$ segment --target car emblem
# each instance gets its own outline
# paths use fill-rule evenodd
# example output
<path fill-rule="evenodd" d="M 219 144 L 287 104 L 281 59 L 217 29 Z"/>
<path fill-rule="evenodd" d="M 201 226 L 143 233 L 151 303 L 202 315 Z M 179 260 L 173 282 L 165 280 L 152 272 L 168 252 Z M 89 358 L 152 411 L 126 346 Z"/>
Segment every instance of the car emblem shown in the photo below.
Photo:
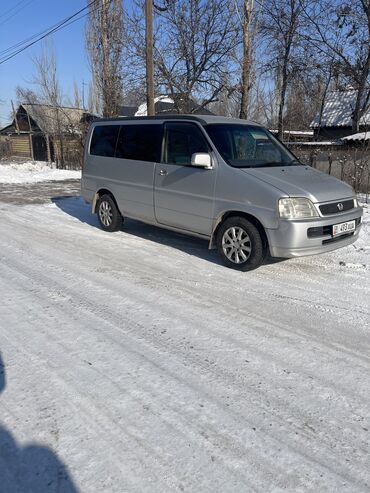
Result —
<path fill-rule="evenodd" d="M 342 211 L 344 207 L 342 203 L 338 203 L 337 206 L 338 210 L 341 211 Z"/>

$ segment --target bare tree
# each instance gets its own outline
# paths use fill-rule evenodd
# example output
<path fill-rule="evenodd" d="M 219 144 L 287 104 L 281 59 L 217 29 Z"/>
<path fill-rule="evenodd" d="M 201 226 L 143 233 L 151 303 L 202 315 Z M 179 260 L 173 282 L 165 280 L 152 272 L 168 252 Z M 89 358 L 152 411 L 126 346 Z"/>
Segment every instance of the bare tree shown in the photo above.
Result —
<path fill-rule="evenodd" d="M 88 88 L 88 102 L 87 107 L 90 113 L 97 115 L 99 114 L 100 110 L 100 104 L 99 99 L 95 85 L 93 80 L 92 79 L 89 83 Z"/>
<path fill-rule="evenodd" d="M 356 90 L 356 95 L 352 118 L 352 129 L 354 133 L 359 132 L 361 119 L 367 110 L 370 102 L 370 83 L 369 79 L 370 71 L 370 0 L 354 0 L 350 3 L 344 3 L 340 6 L 328 0 L 313 0 L 304 6 L 304 13 L 314 29 L 309 39 L 312 44 L 321 56 L 332 58 L 335 62 L 338 76 L 348 85 Z"/>
<path fill-rule="evenodd" d="M 73 103 L 76 108 L 83 108 L 83 102 L 81 96 L 80 89 L 75 79 L 73 85 L 74 98 Z"/>
<path fill-rule="evenodd" d="M 241 95 L 240 112 L 239 117 L 245 120 L 248 116 L 248 112 L 250 100 L 251 82 L 252 59 L 253 32 L 252 27 L 254 4 L 254 0 L 243 0 L 243 15 L 240 20 L 241 22 L 243 41 L 242 66 L 241 87 Z"/>
<path fill-rule="evenodd" d="M 227 0 L 173 0 L 164 2 L 163 6 L 155 4 L 157 13 L 154 23 L 154 56 L 156 88 L 157 92 L 169 94 L 175 102 L 176 110 L 181 113 L 198 110 L 213 102 L 217 101 L 219 96 L 225 90 L 225 81 L 231 79 L 230 62 L 233 51 L 239 40 L 234 17 L 231 17 Z M 131 57 L 129 65 L 136 71 L 131 80 L 135 80 L 139 88 L 142 84 L 143 73 L 139 67 L 144 67 L 145 53 L 144 47 L 145 25 L 142 20 L 143 16 L 139 6 L 134 17 L 130 19 L 131 32 L 130 37 Z M 189 104 L 191 99 L 199 101 L 199 105 L 195 107 Z"/>
<path fill-rule="evenodd" d="M 39 99 L 42 104 L 49 105 L 52 109 L 50 113 L 51 116 L 46 124 L 57 145 L 56 159 L 59 166 L 63 167 L 65 159 L 64 145 L 64 138 L 62 124 L 62 117 L 61 110 L 63 98 L 59 82 L 55 52 L 50 44 L 46 41 L 39 56 L 34 57 L 33 62 L 36 70 L 33 82 L 39 90 Z M 40 115 L 41 119 L 45 115 Z"/>
<path fill-rule="evenodd" d="M 263 4 L 262 10 L 263 14 L 262 31 L 268 46 L 271 59 L 269 63 L 270 67 L 276 73 L 276 90 L 278 97 L 278 115 L 277 119 L 278 135 L 281 140 L 283 135 L 284 115 L 287 91 L 295 73 L 298 69 L 299 52 L 301 39 L 300 34 L 300 30 L 302 19 L 302 11 L 305 0 L 272 0 Z"/>
<path fill-rule="evenodd" d="M 122 63 L 123 41 L 123 21 L 124 17 L 122 0 L 99 0 L 90 6 L 88 22 L 86 29 L 86 43 L 94 85 L 99 97 L 101 109 L 103 116 L 110 117 L 118 115 L 122 97 Z"/>
<path fill-rule="evenodd" d="M 60 88 L 56 58 L 52 45 L 48 42 L 43 45 L 40 55 L 33 58 L 35 72 L 31 82 L 35 85 L 35 90 L 17 87 L 17 97 L 19 102 L 31 106 L 26 113 L 31 114 L 45 136 L 49 157 L 53 155 L 58 167 L 75 166 L 81 162 L 85 133 L 87 122 L 83 121 L 83 112 L 80 106 L 80 100 L 78 88 L 75 83 L 75 106 L 80 109 L 65 107 L 65 98 Z M 29 129 L 32 133 L 32 128 L 30 118 L 28 118 Z"/>

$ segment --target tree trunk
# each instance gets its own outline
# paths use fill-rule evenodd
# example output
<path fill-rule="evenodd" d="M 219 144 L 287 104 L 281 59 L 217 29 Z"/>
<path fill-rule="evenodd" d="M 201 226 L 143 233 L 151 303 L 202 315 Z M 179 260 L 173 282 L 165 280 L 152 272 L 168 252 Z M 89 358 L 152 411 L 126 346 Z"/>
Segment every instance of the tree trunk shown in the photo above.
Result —
<path fill-rule="evenodd" d="M 368 91 L 367 84 L 368 79 L 370 70 L 370 50 L 367 58 L 364 68 L 363 72 L 361 73 L 361 77 L 357 92 L 355 106 L 353 113 L 352 124 L 352 132 L 357 134 L 360 130 L 360 120 L 367 108 L 368 101 L 368 97 L 366 95 L 366 91 Z"/>
<path fill-rule="evenodd" d="M 360 120 L 363 115 L 366 111 L 369 103 L 370 91 L 368 88 L 368 81 L 370 70 L 370 46 L 368 42 L 366 46 L 367 52 L 367 57 L 360 75 L 357 94 L 355 106 L 353 114 L 352 125 L 352 132 L 357 134 L 360 130 Z M 367 28 L 368 40 L 370 36 L 370 1 L 361 0 L 362 7 L 365 15 L 367 19 Z"/>
<path fill-rule="evenodd" d="M 103 82 L 102 86 L 103 90 L 103 116 L 108 117 L 113 116 L 111 111 L 110 102 L 110 92 L 109 88 L 110 84 L 110 71 L 109 56 L 108 27 L 107 23 L 108 17 L 109 0 L 102 0 L 101 13 L 101 26 L 102 48 L 102 59 L 103 63 L 102 72 Z"/>
<path fill-rule="evenodd" d="M 327 93 L 329 88 L 332 77 L 332 64 L 331 62 L 328 77 L 327 79 L 322 97 L 319 114 L 318 125 L 316 132 L 316 134 L 314 140 L 317 141 L 318 139 L 321 127 L 323 112 L 324 110 Z"/>
<path fill-rule="evenodd" d="M 288 75 L 287 70 L 289 55 L 289 49 L 287 49 L 286 54 L 283 61 L 282 74 L 282 78 L 280 96 L 279 104 L 278 119 L 278 138 L 283 141 L 283 135 L 284 111 L 285 101 L 288 82 Z"/>
<path fill-rule="evenodd" d="M 251 26 L 254 0 L 244 0 L 243 17 L 243 24 L 242 28 L 243 32 L 243 55 L 242 70 L 241 93 L 241 100 L 240 113 L 239 117 L 242 119 L 247 119 L 248 115 L 250 97 L 251 81 L 251 72 L 252 58 L 251 54 L 252 42 L 251 36 L 252 38 Z"/>
<path fill-rule="evenodd" d="M 59 157 L 59 161 L 57 165 L 58 168 L 64 168 L 65 162 L 64 142 L 63 131 L 61 122 L 60 111 L 59 107 L 56 103 L 55 107 L 56 113 L 56 123 L 57 137 L 59 141 L 59 148 L 60 152 Z"/>
<path fill-rule="evenodd" d="M 146 73 L 147 95 L 147 116 L 155 116 L 154 93 L 154 73 L 153 50 L 153 5 L 152 0 L 145 0 L 146 33 Z"/>

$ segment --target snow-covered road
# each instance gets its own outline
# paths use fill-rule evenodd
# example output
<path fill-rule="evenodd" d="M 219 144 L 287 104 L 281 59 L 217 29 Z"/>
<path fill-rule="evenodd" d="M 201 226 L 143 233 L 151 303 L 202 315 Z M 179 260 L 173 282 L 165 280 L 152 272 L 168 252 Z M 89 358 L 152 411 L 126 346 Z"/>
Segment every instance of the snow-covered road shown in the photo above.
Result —
<path fill-rule="evenodd" d="M 194 492 L 366 492 L 370 491 L 370 216 L 367 208 L 361 239 L 351 247 L 321 256 L 269 263 L 250 273 L 239 273 L 220 266 L 216 253 L 208 251 L 206 242 L 128 221 L 120 232 L 112 234 L 102 232 L 82 199 L 74 197 L 36 205 L 0 204 L 0 350 L 4 367 L 0 404 L 0 493 L 14 493 L 15 478 L 30 492 Z M 39 455 L 52 469 L 40 471 L 25 447 L 30 444 L 44 452 Z M 34 478 L 35 490 L 31 486 L 25 471 Z M 6 455 L 5 443 L 15 453 Z"/>

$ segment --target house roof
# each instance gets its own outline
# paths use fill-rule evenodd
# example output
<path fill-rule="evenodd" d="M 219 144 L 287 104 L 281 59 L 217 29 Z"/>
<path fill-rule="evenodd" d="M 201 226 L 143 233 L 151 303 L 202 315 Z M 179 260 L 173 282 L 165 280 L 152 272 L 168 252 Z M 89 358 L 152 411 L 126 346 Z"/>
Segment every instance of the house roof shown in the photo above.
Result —
<path fill-rule="evenodd" d="M 295 130 L 284 130 L 283 132 L 284 138 L 285 136 L 290 137 L 305 137 L 309 138 L 314 136 L 314 131 L 312 130 L 307 131 Z M 278 134 L 278 130 L 276 129 L 269 129 L 269 131 L 273 134 Z"/>
<path fill-rule="evenodd" d="M 138 108 L 137 106 L 122 106 L 119 108 L 119 112 L 120 116 L 125 117 L 131 117 L 135 116 L 135 114 Z"/>
<path fill-rule="evenodd" d="M 366 132 L 363 132 L 357 133 L 343 137 L 339 140 L 347 142 L 350 141 L 370 141 L 370 131 Z"/>
<path fill-rule="evenodd" d="M 154 102 L 156 114 L 176 114 L 178 113 L 175 107 L 175 102 L 173 97 L 165 95 L 162 95 L 155 98 Z M 147 116 L 147 103 L 145 102 L 137 107 L 123 106 L 120 109 L 120 116 L 129 117 L 134 116 L 136 117 Z M 200 115 L 212 115 L 213 113 L 205 108 L 197 109 L 198 105 L 195 101 L 191 100 L 187 103 L 186 113 Z M 180 97 L 179 95 L 174 97 Z"/>
<path fill-rule="evenodd" d="M 78 133 L 81 131 L 80 124 L 85 119 L 88 114 L 87 109 L 68 107 L 56 107 L 47 105 L 35 104 L 21 104 L 18 111 L 21 111 L 22 107 L 43 132 L 51 134 L 59 132 L 58 126 L 60 126 L 61 131 L 67 133 Z"/>
<path fill-rule="evenodd" d="M 348 90 L 346 91 L 330 91 L 327 96 L 324 107 L 320 127 L 351 127 L 352 123 L 352 117 L 356 99 L 357 91 L 353 90 Z M 360 120 L 360 125 L 370 125 L 370 105 Z M 309 126 L 312 128 L 319 128 L 319 114 L 317 114 Z"/>

